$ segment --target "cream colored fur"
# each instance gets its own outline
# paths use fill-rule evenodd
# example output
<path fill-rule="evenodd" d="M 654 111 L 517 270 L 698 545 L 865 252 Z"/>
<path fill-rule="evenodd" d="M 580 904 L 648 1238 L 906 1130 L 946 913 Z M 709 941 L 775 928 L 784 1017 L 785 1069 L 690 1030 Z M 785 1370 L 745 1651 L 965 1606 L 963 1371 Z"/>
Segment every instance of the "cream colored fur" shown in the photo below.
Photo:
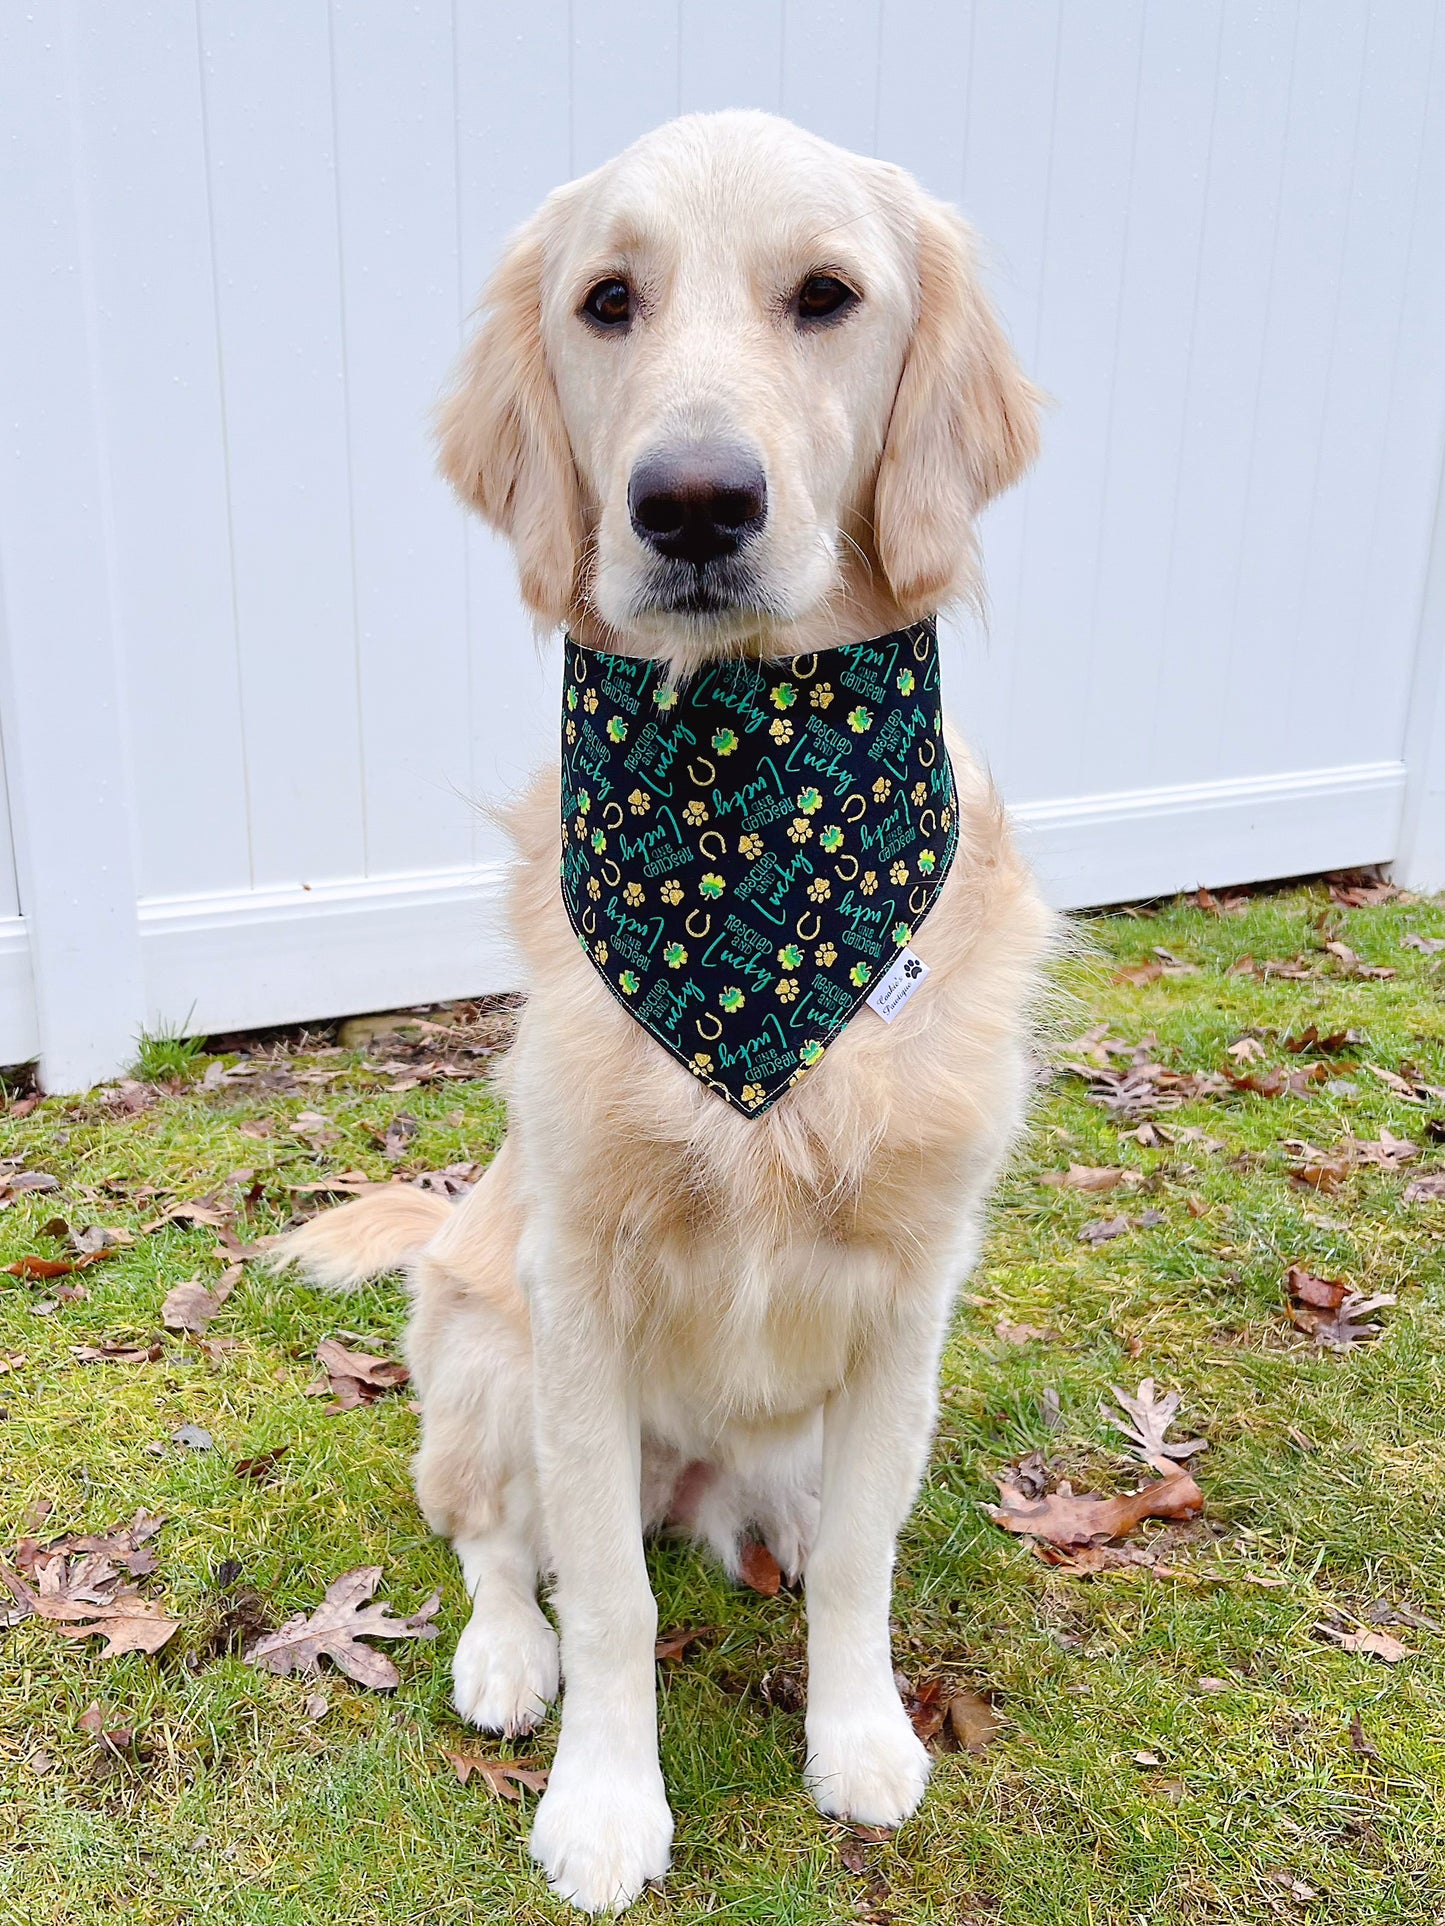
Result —
<path fill-rule="evenodd" d="M 988 780 L 951 736 L 960 803 L 959 855 L 914 945 L 932 973 L 891 1027 L 861 1011 L 811 1074 L 759 1119 L 743 1118 L 697 1082 L 620 1009 L 576 943 L 560 898 L 557 777 L 541 778 L 513 808 L 512 924 L 525 961 L 527 1002 L 505 1073 L 510 1135 L 476 1191 L 456 1209 L 400 1188 L 360 1199 L 292 1233 L 279 1255 L 335 1286 L 405 1263 L 415 1298 L 408 1348 L 424 1413 L 416 1490 L 431 1525 L 454 1540 L 475 1606 L 453 1664 L 458 1711 L 481 1726 L 516 1733 L 539 1719 L 558 1687 L 558 1644 L 535 1599 L 539 1573 L 552 1572 L 567 1685 L 560 1741 L 531 1846 L 556 1891 L 589 1911 L 623 1907 L 668 1865 L 672 1824 L 658 1764 L 653 1656 L 656 1616 L 643 1561 L 643 1529 L 673 1520 L 710 1543 L 730 1569 L 753 1532 L 806 1587 L 810 1627 L 806 1777 L 822 1812 L 891 1827 L 914 1811 L 929 1769 L 893 1686 L 888 1620 L 894 1543 L 927 1464 L 938 1358 L 955 1295 L 976 1253 L 985 1200 L 1024 1114 L 1027 1024 L 1051 922 L 1016 856 Z M 737 114 L 678 121 L 551 199 L 504 260 L 442 423 L 442 465 L 461 493 L 514 542 L 524 592 L 539 617 L 613 650 L 665 656 L 683 670 L 721 649 L 784 653 L 871 637 L 974 587 L 973 516 L 1033 455 L 1035 402 L 977 285 L 966 231 L 897 170 L 846 154 L 769 117 Z M 626 521 L 626 479 L 637 456 L 666 437 L 738 436 L 763 452 L 770 514 L 756 554 L 760 605 L 703 625 L 646 613 L 646 557 Z M 844 273 L 864 296 L 857 312 L 828 335 L 798 339 L 779 297 L 822 268 Z M 627 344 L 598 340 L 577 321 L 579 298 L 601 273 L 625 273 L 649 303 Z"/>

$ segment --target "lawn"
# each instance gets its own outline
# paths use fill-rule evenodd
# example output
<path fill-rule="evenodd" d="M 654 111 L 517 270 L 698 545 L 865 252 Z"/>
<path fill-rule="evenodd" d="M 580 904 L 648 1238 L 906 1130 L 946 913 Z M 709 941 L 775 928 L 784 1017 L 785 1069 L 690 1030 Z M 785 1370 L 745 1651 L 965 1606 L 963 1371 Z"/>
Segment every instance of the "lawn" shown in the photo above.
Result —
<path fill-rule="evenodd" d="M 801 1789 L 800 1600 L 734 1591 L 693 1551 L 666 1543 L 650 1553 L 662 1630 L 708 1630 L 661 1670 L 662 1751 L 678 1824 L 673 1874 L 632 1918 L 1123 1925 L 1226 1920 L 1439 1921 L 1445 1897 L 1445 1529 L 1445 1199 L 1406 1192 L 1445 1164 L 1445 949 L 1440 902 L 1339 903 L 1321 884 L 1219 907 L 1178 904 L 1089 920 L 1090 952 L 1068 966 L 1031 1134 L 999 1196 L 985 1258 L 959 1305 L 931 1474 L 900 1549 L 896 1663 L 924 1705 L 971 1692 L 995 1706 L 998 1729 L 977 1751 L 941 1749 L 922 1812 L 894 1838 L 861 1837 L 818 1819 Z M 0 1277 L 0 1554 L 11 1569 L 48 1539 L 164 1514 L 139 1591 L 180 1622 L 161 1651 L 117 1657 L 0 1597 L 0 1922 L 250 1926 L 559 1919 L 525 1855 L 530 1808 L 458 1779 L 447 1752 L 505 1755 L 449 1711 L 447 1664 L 466 1606 L 451 1559 L 412 1507 L 407 1470 L 417 1424 L 404 1388 L 341 1412 L 311 1393 L 323 1338 L 397 1357 L 406 1307 L 395 1281 L 338 1301 L 246 1266 L 203 1337 L 162 1330 L 161 1302 L 178 1283 L 221 1280 L 241 1246 L 278 1227 L 342 1172 L 409 1176 L 486 1159 L 504 1127 L 485 1074 L 495 1017 L 342 1048 L 330 1034 L 147 1051 L 153 1076 L 78 1099 L 12 1100 L 0 1121 L 0 1263 L 74 1253 L 61 1225 L 130 1231 L 117 1253 L 59 1278 Z M 1173 1436 L 1208 1440 L 1188 1462 L 1206 1498 L 1202 1519 L 1140 1526 L 1112 1556 L 1051 1550 L 990 1520 L 995 1477 L 1026 1460 L 1035 1482 L 1110 1495 L 1147 1476 L 1099 1407 L 1146 1377 L 1183 1397 Z M 401 1684 L 379 1693 L 342 1676 L 278 1678 L 245 1663 L 241 1651 L 355 1566 L 381 1567 L 380 1596 L 405 1617 L 441 1587 L 440 1638 L 389 1643 Z M 1289 1321 L 1290 1267 L 1398 1300 L 1370 1313 L 1378 1338 L 1332 1351 Z M 1105 1191 L 1054 1182 L 1073 1166 L 1129 1173 Z M 133 1356 L 84 1362 L 74 1350 L 122 1341 Z M 556 1723 L 516 1753 L 546 1767 Z M 215 1222 L 158 1218 L 199 1198 Z"/>

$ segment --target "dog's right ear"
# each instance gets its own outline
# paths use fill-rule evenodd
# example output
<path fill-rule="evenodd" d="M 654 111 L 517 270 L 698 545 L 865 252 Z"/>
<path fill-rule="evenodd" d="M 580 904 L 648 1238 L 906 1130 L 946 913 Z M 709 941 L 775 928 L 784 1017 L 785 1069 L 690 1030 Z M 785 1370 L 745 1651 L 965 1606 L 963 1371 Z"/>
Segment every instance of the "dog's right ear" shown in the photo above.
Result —
<path fill-rule="evenodd" d="M 523 598 L 537 616 L 551 625 L 565 624 L 573 606 L 575 580 L 584 534 L 581 492 L 556 390 L 544 349 L 541 328 L 542 274 L 547 216 L 545 209 L 514 238 L 484 293 L 482 324 L 463 356 L 453 387 L 438 409 L 439 468 L 461 498 L 510 541 L 515 555 Z"/>

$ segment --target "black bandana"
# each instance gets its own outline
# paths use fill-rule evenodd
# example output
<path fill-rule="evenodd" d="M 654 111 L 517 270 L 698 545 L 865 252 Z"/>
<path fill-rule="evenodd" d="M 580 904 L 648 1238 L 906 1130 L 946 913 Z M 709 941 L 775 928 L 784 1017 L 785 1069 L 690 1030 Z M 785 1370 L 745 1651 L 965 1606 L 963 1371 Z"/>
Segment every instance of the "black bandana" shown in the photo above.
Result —
<path fill-rule="evenodd" d="M 935 623 L 931 620 L 868 643 L 778 661 L 730 660 L 709 667 L 680 689 L 668 685 L 658 663 L 595 652 L 567 640 L 562 757 L 562 894 L 582 947 L 615 996 L 652 1035 L 737 1110 L 757 1116 L 814 1064 L 905 950 L 948 872 L 957 844 L 957 797 L 942 732 Z"/>

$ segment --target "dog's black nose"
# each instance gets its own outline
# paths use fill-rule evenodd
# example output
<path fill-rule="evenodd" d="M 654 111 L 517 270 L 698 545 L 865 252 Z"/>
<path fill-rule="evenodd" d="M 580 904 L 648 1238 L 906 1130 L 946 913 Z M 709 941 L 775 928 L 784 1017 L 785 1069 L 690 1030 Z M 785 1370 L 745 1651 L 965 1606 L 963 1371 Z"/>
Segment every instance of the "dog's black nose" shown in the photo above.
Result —
<path fill-rule="evenodd" d="M 629 481 L 628 502 L 631 522 L 639 538 L 663 556 L 697 566 L 733 554 L 766 519 L 767 492 L 765 475 L 759 461 L 745 450 L 725 445 L 702 444 L 650 454 L 638 462 Z"/>

